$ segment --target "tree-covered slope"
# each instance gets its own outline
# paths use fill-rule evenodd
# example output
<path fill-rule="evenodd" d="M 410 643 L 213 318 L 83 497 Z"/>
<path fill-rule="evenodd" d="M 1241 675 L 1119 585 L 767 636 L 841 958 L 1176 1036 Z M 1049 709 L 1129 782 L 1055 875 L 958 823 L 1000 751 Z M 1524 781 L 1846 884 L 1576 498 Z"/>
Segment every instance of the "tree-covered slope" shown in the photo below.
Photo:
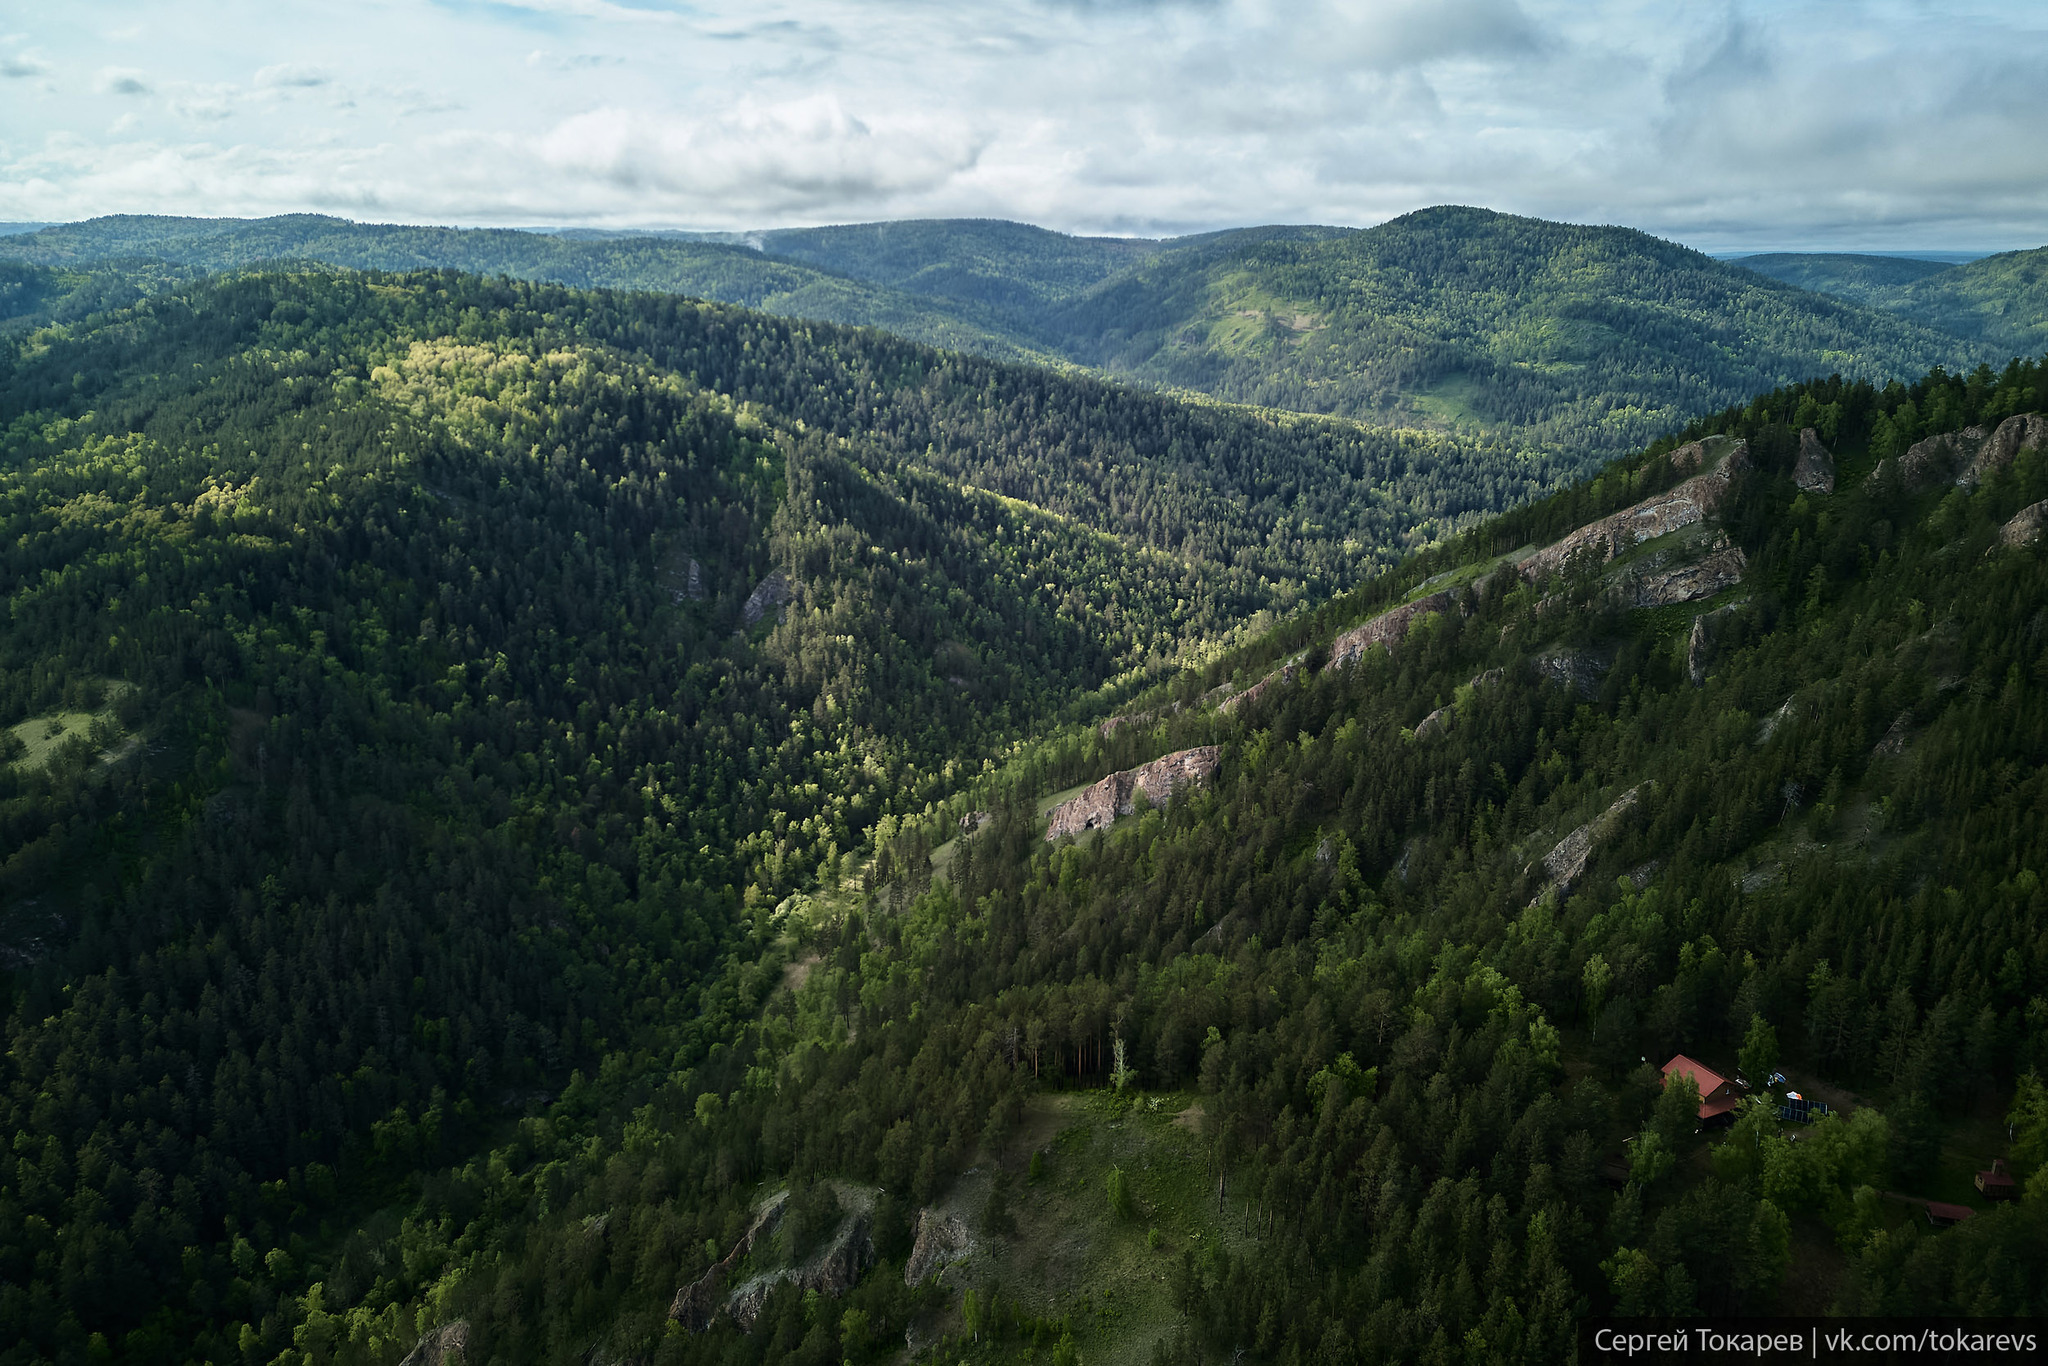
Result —
<path fill-rule="evenodd" d="M 1745 257 L 1733 263 L 1803 288 L 1834 295 L 1889 312 L 1921 326 L 1973 341 L 2004 355 L 2034 355 L 2048 345 L 2048 248 L 1998 254 L 1957 265 L 1890 258 L 1827 254 Z"/>
<path fill-rule="evenodd" d="M 306 1327 L 318 1358 L 332 1346 L 302 1310 L 323 1229 L 371 1229 L 350 1271 L 317 1272 L 335 1314 L 384 1298 L 349 1330 L 372 1356 L 418 1331 L 397 1318 L 378 1211 L 421 1175 L 483 1161 L 520 1114 L 694 1066 L 752 1015 L 775 977 L 759 961 L 794 893 L 838 894 L 890 869 L 893 832 L 1026 737 L 1231 636 L 1245 620 L 1339 590 L 1475 510 L 1530 496 L 1547 473 L 1418 436 L 1228 410 L 675 297 L 596 294 L 446 273 L 364 276 L 322 269 L 233 275 L 108 301 L 96 275 L 28 267 L 0 373 L 0 578 L 9 599 L 0 645 L 0 928 L 8 1021 L 0 1097 L 14 1141 L 0 1173 L 0 1358 L 11 1361 L 274 1355 Z"/>
<path fill-rule="evenodd" d="M 2048 441 L 2038 435 L 1973 468 L 1917 440 L 2048 406 L 2048 367 L 1882 389 L 1832 382 L 1777 391 L 1656 446 L 1579 488 L 1483 527 L 1141 699 L 1152 719 L 1056 731 L 891 840 L 893 879 L 863 904 L 816 908 L 792 920 L 793 984 L 695 1067 L 583 1090 L 476 1162 L 423 1181 L 403 1224 L 338 1231 L 267 1275 L 282 1317 L 250 1333 L 349 1361 L 391 1360 L 426 1329 L 486 1360 L 855 1361 L 1569 1360 L 1587 1314 L 2041 1313 L 2048 1269 L 2048 1106 L 2038 1019 L 2048 987 L 2048 778 L 2035 760 L 2048 740 L 2044 541 L 2007 533 L 2048 495 Z M 1079 840 L 1046 841 L 1042 793 L 1196 743 L 1224 747 L 1216 783 Z M 1704 520 L 1620 555 L 1518 573 L 1528 547 L 1689 488 L 1704 459 L 1721 490 Z M 1838 1113 L 1780 1120 L 1769 1102 L 1741 1106 L 1731 1130 L 1699 1132 L 1698 1094 L 1643 1065 L 1683 1052 L 1728 1075 L 1785 1072 Z M 1687 549 L 1742 551 L 1739 581 L 1710 594 L 1635 607 L 1641 574 Z M 1435 609 L 1348 664 L 1327 663 L 1336 634 L 1434 588 Z M 1994 1209 L 1969 1184 L 1994 1156 L 2014 1163 L 2027 1198 Z M 836 1224 L 841 1247 L 873 1246 L 818 1281 L 800 1253 Z M 1257 699 L 1218 711 L 1209 690 L 1262 677 L 1285 660 L 1303 664 Z M 936 880 L 917 856 L 977 807 L 993 818 L 954 844 Z M 1975 1206 L 1962 1228 L 1928 1228 L 1926 1197 Z M 1804 426 L 1833 442 L 1834 491 L 1822 492 Z M 950 1249 L 965 1256 L 934 1283 L 906 1284 L 904 1272 Z"/>
<path fill-rule="evenodd" d="M 1908 319 L 1964 337 L 1979 339 L 1996 350 L 2022 355 L 2037 354 L 2048 342 L 2048 247 L 1985 257 L 1904 287 L 1887 306 Z"/>
<path fill-rule="evenodd" d="M 1234 251 L 1167 254 L 1126 271 L 1055 314 L 1047 336 L 1065 355 L 1116 373 L 1274 406 L 1364 416 L 1410 415 L 1611 454 L 1642 442 L 1695 413 L 1774 385 L 1829 372 L 1879 379 L 2000 355 L 1893 316 L 1758 279 L 1756 274 L 1633 230 L 1571 226 L 1465 208 L 1438 208 L 1321 242 L 1276 241 Z"/>

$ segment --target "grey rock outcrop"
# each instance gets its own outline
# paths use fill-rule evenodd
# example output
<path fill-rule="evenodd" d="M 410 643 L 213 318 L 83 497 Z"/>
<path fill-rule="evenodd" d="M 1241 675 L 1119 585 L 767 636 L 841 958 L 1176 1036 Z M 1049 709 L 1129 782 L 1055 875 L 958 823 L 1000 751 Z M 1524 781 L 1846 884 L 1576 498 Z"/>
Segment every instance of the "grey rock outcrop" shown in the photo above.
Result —
<path fill-rule="evenodd" d="M 772 1291 L 783 1282 L 794 1282 L 799 1289 L 837 1297 L 850 1289 L 875 1259 L 869 1215 L 858 1213 L 846 1219 L 828 1245 L 800 1267 L 786 1268 L 755 1277 L 733 1291 L 724 1308 L 741 1331 L 751 1331 Z"/>
<path fill-rule="evenodd" d="M 1248 706 L 1274 689 L 1291 682 L 1300 670 L 1300 666 L 1290 664 L 1268 675 L 1242 692 L 1224 699 L 1219 705 L 1219 711 L 1232 712 L 1243 706 Z"/>
<path fill-rule="evenodd" d="M 787 1206 L 788 1194 L 785 1190 L 772 1197 L 757 1212 L 746 1232 L 727 1255 L 691 1284 L 678 1289 L 667 1316 L 693 1333 L 708 1329 L 722 1306 L 727 1278 L 751 1252 L 758 1240 L 772 1236 Z"/>
<path fill-rule="evenodd" d="M 2005 524 L 2001 530 L 2001 542 L 2007 546 L 2021 546 L 2039 539 L 2048 523 L 2048 500 L 2042 500 L 2023 509 Z"/>
<path fill-rule="evenodd" d="M 1794 482 L 1803 491 L 1831 496 L 1835 489 L 1835 467 L 1831 454 L 1823 444 L 1814 428 L 1808 427 L 1801 430 L 1799 450 L 1793 473 Z"/>
<path fill-rule="evenodd" d="M 1638 784 L 1621 794 L 1601 815 L 1571 832 L 1544 857 L 1542 865 L 1552 885 L 1561 893 L 1567 892 L 1583 873 L 1595 848 L 1612 834 L 1622 818 L 1638 803 L 1648 784 Z"/>
<path fill-rule="evenodd" d="M 1524 559 L 1518 567 L 1525 578 L 1533 580 L 1562 567 L 1576 556 L 1591 554 L 1602 565 L 1636 545 L 1701 521 L 1718 510 L 1737 476 L 1751 467 L 1747 443 L 1739 440 L 1703 450 L 1699 463 L 1711 462 L 1711 466 L 1669 490 L 1586 525 Z"/>
<path fill-rule="evenodd" d="M 1686 666 L 1689 679 L 1694 686 L 1703 686 L 1707 676 L 1707 671 L 1720 640 L 1722 629 L 1728 618 L 1740 604 L 1732 603 L 1712 612 L 1702 613 L 1694 618 L 1688 638 Z"/>
<path fill-rule="evenodd" d="M 1455 721 L 1455 707 L 1446 706 L 1434 710 L 1417 723 L 1413 733 L 1418 740 L 1450 729 Z"/>
<path fill-rule="evenodd" d="M 973 1250 L 973 1240 L 964 1222 L 954 1216 L 942 1216 L 929 1208 L 919 1213 L 912 1251 L 905 1265 L 904 1279 L 906 1286 L 917 1286 L 950 1263 L 960 1261 Z"/>
<path fill-rule="evenodd" d="M 1350 664 L 1375 645 L 1391 647 L 1405 637 L 1417 619 L 1428 613 L 1447 611 L 1458 600 L 1451 590 L 1443 590 L 1394 608 L 1340 634 L 1332 640 L 1329 663 L 1334 668 Z"/>
<path fill-rule="evenodd" d="M 1680 604 L 1709 598 L 1739 583 L 1747 567 L 1747 557 L 1740 548 L 1729 543 L 1725 535 L 1717 534 L 1684 554 L 1659 555 L 1628 567 L 1619 576 L 1614 593 L 1626 607 L 1646 608 Z"/>
<path fill-rule="evenodd" d="M 1131 814 L 1141 792 L 1153 806 L 1163 805 L 1178 791 L 1207 784 L 1220 764 L 1220 748 L 1212 745 L 1172 753 L 1138 768 L 1111 774 L 1048 813 L 1047 841 L 1107 826 L 1120 816 Z"/>
<path fill-rule="evenodd" d="M 402 1360 L 399 1366 L 465 1366 L 469 1334 L 469 1326 L 466 1320 L 455 1320 L 428 1331 Z"/>
<path fill-rule="evenodd" d="M 1958 474 L 1957 483 L 1964 487 L 1973 487 L 1994 471 L 2009 465 L 2023 449 L 2048 449 L 2048 415 L 2036 413 L 2012 416 L 2006 419 L 1975 450 L 1968 466 Z"/>
<path fill-rule="evenodd" d="M 778 570 L 769 574 L 751 593 L 742 608 L 742 620 L 749 627 L 762 620 L 771 609 L 788 603 L 792 598 L 792 590 L 786 575 Z"/>
<path fill-rule="evenodd" d="M 1958 432 L 1937 434 L 1915 443 L 1898 460 L 1898 474 L 1907 488 L 1916 489 L 1934 482 L 1951 480 L 1974 457 L 1989 435 L 1982 427 L 1971 426 Z"/>
<path fill-rule="evenodd" d="M 1536 656 L 1530 661 L 1540 675 L 1578 692 L 1583 696 L 1592 697 L 1598 693 L 1601 681 L 1611 667 L 1611 662 L 1597 652 L 1575 649 L 1558 649 Z"/>

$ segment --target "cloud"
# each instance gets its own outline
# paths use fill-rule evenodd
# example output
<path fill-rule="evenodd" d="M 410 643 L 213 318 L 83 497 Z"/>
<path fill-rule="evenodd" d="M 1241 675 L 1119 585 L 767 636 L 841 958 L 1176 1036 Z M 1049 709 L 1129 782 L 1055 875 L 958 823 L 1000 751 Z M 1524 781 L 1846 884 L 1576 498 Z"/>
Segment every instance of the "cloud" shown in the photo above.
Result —
<path fill-rule="evenodd" d="M 700 118 L 660 118 L 618 108 L 603 108 L 566 119 L 537 142 L 536 151 L 547 167 L 623 188 L 743 205 L 769 213 L 832 204 L 867 206 L 899 196 L 930 192 L 971 168 L 985 143 L 963 121 L 899 114 L 862 117 L 849 112 L 835 96 L 823 93 L 774 104 L 744 100 L 725 112 Z"/>
<path fill-rule="evenodd" d="M 200 22 L 194 0 L 160 0 L 148 40 L 152 67 L 178 79 L 107 67 L 95 88 L 112 106 L 83 119 L 63 100 L 15 100 L 0 159 L 0 217 L 49 219 L 151 206 L 166 212 L 263 212 L 358 205 L 407 220 L 749 228 L 852 219 L 951 215 L 1023 218 L 1070 230 L 1164 233 L 1269 221 L 1369 223 L 1435 202 L 1464 202 L 1577 221 L 1624 222 L 1707 246 L 2033 244 L 2048 238 L 2047 25 L 2023 0 L 1690 0 L 779 0 L 451 0 L 417 6 L 252 8 L 236 26 Z M 35 16 L 1 44 L 0 75 L 95 69 L 108 43 Z M 142 120 L 117 136 L 100 130 L 131 106 Z M 287 52 L 318 53 L 319 64 L 266 62 Z"/>
<path fill-rule="evenodd" d="M 96 87 L 102 93 L 132 96 L 152 94 L 153 87 L 143 72 L 128 68 L 105 67 L 98 74 Z"/>
<path fill-rule="evenodd" d="M 263 67 L 255 73 L 254 83 L 258 88 L 273 89 L 309 89 L 330 85 L 334 79 L 334 73 L 323 67 L 299 63 L 282 63 Z"/>

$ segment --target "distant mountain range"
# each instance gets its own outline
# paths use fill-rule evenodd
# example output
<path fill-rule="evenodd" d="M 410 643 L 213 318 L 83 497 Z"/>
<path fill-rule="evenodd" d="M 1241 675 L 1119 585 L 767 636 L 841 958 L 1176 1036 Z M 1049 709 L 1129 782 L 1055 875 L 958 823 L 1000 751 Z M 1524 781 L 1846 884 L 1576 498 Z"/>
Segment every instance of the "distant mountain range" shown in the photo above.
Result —
<path fill-rule="evenodd" d="M 1131 381 L 1268 407 L 1332 414 L 1383 425 L 1461 430 L 1591 461 L 1631 448 L 1693 415 L 1802 378 L 1835 372 L 1875 380 L 2004 361 L 2048 344 L 2048 292 L 2040 283 L 2040 253 L 2013 253 L 1954 268 L 1873 256 L 1779 255 L 1725 262 L 1633 230 L 1566 225 L 1465 207 L 1422 210 L 1371 229 L 1271 226 L 1163 240 L 1079 237 L 997 220 L 932 220 L 726 234 L 632 234 L 368 225 L 308 214 L 256 220 L 115 216 L 0 238 L 0 257 L 68 269 L 155 260 L 181 271 L 210 272 L 287 259 L 392 271 L 444 268 L 569 284 L 693 295 L 788 316 L 876 327 L 917 341 L 1012 360 L 1093 369 Z"/>

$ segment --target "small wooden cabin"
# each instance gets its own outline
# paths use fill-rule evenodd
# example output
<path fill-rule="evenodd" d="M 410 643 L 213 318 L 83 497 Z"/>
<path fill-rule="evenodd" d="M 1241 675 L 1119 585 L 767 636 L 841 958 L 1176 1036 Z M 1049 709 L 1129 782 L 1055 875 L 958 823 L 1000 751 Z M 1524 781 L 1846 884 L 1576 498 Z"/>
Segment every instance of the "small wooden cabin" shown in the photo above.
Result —
<path fill-rule="evenodd" d="M 2002 1160 L 1994 1159 L 1991 1169 L 1977 1172 L 1974 1179 L 1976 1187 L 1988 1200 L 2015 1200 L 2020 1197 L 2016 1181 L 2006 1169 Z"/>
<path fill-rule="evenodd" d="M 1949 1227 L 1971 1218 L 1973 1211 L 1967 1207 L 1929 1200 L 1926 1204 L 1926 1213 L 1929 1223 L 1936 1227 Z"/>
<path fill-rule="evenodd" d="M 1732 1113 L 1741 1102 L 1741 1094 L 1735 1084 L 1685 1055 L 1676 1055 L 1661 1068 L 1665 1086 L 1676 1075 L 1692 1075 L 1701 1098 L 1698 1116 L 1702 1123 L 1719 1119 Z"/>

